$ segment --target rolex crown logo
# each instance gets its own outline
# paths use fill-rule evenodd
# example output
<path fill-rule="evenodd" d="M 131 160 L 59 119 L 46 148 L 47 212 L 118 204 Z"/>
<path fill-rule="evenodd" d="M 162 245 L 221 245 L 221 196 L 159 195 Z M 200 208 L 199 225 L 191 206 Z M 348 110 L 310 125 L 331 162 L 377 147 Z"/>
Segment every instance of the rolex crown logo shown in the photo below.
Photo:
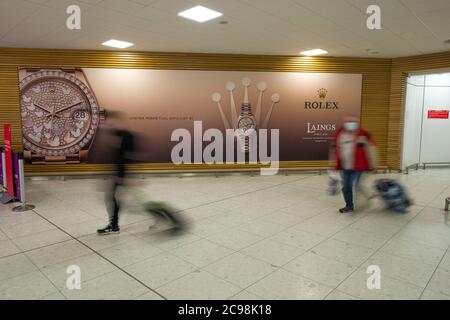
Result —
<path fill-rule="evenodd" d="M 324 88 L 322 88 L 318 90 L 318 94 L 320 99 L 322 99 L 322 100 L 326 98 L 328 91 Z"/>

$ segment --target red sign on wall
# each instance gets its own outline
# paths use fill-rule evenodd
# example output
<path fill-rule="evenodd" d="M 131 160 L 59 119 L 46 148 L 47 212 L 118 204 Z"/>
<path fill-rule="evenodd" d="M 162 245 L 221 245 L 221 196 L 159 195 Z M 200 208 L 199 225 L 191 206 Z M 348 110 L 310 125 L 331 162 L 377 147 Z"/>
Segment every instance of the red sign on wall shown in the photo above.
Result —
<path fill-rule="evenodd" d="M 14 199 L 13 171 L 12 162 L 11 134 L 11 126 L 8 124 L 4 124 L 4 144 L 5 160 L 6 182 L 6 187 L 9 195 Z"/>
<path fill-rule="evenodd" d="M 449 119 L 449 110 L 429 110 L 428 113 L 428 119 Z"/>

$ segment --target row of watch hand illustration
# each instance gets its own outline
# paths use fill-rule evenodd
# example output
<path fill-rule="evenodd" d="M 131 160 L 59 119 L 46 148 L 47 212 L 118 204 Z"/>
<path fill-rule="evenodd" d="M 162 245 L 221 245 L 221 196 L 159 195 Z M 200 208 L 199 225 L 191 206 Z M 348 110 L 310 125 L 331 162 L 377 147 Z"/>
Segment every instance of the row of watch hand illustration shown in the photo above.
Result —
<path fill-rule="evenodd" d="M 261 120 L 263 94 L 267 89 L 267 84 L 264 82 L 260 82 L 257 87 L 259 92 L 256 110 L 256 116 L 253 115 L 250 101 L 249 100 L 249 88 L 251 85 L 251 79 L 245 78 L 241 80 L 244 87 L 244 100 L 241 106 L 241 111 L 239 116 L 237 116 L 236 105 L 234 97 L 234 92 L 236 88 L 235 83 L 230 81 L 226 84 L 226 88 L 230 95 L 231 123 L 233 123 L 235 127 L 231 127 L 229 122 L 223 110 L 221 102 L 222 98 L 220 93 L 215 92 L 212 96 L 212 100 L 217 104 L 225 129 L 231 129 L 238 130 L 241 149 L 245 152 L 249 152 L 251 147 L 249 141 L 249 137 L 253 132 L 259 128 L 268 128 L 275 104 L 279 103 L 280 99 L 280 94 L 274 93 L 271 98 L 272 103 L 262 124 L 258 125 Z"/>

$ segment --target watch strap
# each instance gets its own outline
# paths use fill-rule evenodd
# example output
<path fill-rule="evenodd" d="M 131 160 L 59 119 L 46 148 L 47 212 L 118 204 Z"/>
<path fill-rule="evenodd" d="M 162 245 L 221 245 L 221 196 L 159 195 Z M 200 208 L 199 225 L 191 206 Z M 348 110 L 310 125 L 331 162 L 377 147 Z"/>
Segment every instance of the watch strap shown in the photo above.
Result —
<path fill-rule="evenodd" d="M 241 116 L 248 115 L 252 115 L 251 106 L 251 104 L 245 104 L 245 103 L 241 105 Z"/>
<path fill-rule="evenodd" d="M 39 155 L 34 153 L 27 150 L 25 151 L 24 152 L 24 156 L 27 161 L 33 164 L 47 164 L 51 163 L 60 164 L 78 164 L 82 162 L 82 152 L 80 151 L 79 153 L 73 154 L 69 154 L 61 156 L 57 156 Z"/>

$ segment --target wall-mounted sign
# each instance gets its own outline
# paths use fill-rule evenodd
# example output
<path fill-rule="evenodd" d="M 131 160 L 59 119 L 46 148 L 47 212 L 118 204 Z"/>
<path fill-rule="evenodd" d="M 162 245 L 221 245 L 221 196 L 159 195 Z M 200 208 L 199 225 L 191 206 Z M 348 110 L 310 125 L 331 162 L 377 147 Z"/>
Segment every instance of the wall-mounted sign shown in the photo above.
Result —
<path fill-rule="evenodd" d="M 428 113 L 428 119 L 449 119 L 449 110 L 429 110 Z"/>
<path fill-rule="evenodd" d="M 256 129 L 279 130 L 279 156 L 281 161 L 312 160 L 327 160 L 329 143 L 345 116 L 351 115 L 359 117 L 361 108 L 362 74 L 269 72 L 154 70 L 137 69 L 51 68 L 19 69 L 22 127 L 25 159 L 30 163 L 111 163 L 110 145 L 114 142 L 105 128 L 111 114 L 120 110 L 125 118 L 125 127 L 136 133 L 139 138 L 137 145 L 141 163 L 172 163 L 172 149 L 179 143 L 170 139 L 176 129 L 187 129 L 193 138 L 200 134 L 195 131 L 195 124 L 201 121 L 203 130 L 216 129 L 225 135 L 227 129 Z M 198 144 L 192 139 L 194 148 L 208 147 L 205 139 Z"/>

